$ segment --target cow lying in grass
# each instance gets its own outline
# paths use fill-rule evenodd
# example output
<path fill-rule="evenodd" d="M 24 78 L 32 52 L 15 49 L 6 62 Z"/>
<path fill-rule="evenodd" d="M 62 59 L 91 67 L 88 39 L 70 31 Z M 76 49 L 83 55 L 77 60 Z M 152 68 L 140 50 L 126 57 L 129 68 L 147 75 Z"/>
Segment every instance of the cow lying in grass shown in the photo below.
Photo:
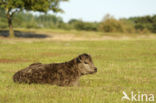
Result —
<path fill-rule="evenodd" d="M 49 64 L 35 63 L 30 65 L 30 66 L 15 73 L 13 77 L 14 82 L 25 83 L 30 83 L 28 84 L 34 83 L 38 83 L 42 84 L 45 83 L 57 85 L 62 86 L 73 86 L 78 84 L 78 82 L 79 78 L 83 75 L 89 74 L 93 74 L 93 73 L 97 72 L 97 68 L 93 64 L 91 56 L 87 54 L 82 54 L 77 57 L 67 62 L 61 63 L 53 63 Z"/>

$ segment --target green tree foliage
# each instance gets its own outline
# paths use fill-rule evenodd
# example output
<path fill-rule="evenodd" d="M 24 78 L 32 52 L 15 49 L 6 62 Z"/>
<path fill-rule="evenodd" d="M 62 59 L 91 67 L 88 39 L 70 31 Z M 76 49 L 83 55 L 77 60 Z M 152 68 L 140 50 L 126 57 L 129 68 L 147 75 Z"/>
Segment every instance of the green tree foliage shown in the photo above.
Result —
<path fill-rule="evenodd" d="M 28 12 L 24 13 L 25 12 L 21 12 L 17 14 L 16 15 L 14 19 L 14 23 L 15 25 L 13 26 L 18 27 L 19 27 L 19 23 L 21 27 L 30 28 L 57 28 L 62 22 L 63 24 L 63 21 L 61 17 L 58 17 L 54 15 L 47 14 L 36 16 L 35 16 Z"/>
<path fill-rule="evenodd" d="M 81 20 L 71 19 L 68 23 L 70 26 L 71 24 L 71 27 L 77 30 L 82 30 L 93 31 L 97 31 L 97 27 L 98 23 L 94 22 L 85 22 Z"/>
<path fill-rule="evenodd" d="M 5 14 L 5 10 L 2 8 L 0 8 L 0 28 L 7 28 L 8 27 L 7 24 L 7 20 Z"/>
<path fill-rule="evenodd" d="M 156 15 L 152 16 L 135 17 L 129 18 L 129 20 L 130 20 L 134 23 L 135 27 L 136 30 L 141 31 L 147 30 L 151 32 L 156 32 Z"/>
<path fill-rule="evenodd" d="M 5 11 L 6 16 L 8 20 L 9 30 L 11 38 L 12 37 L 14 37 L 13 27 L 12 24 L 12 20 L 15 13 L 22 10 L 28 10 L 33 11 L 46 12 L 50 10 L 54 12 L 62 12 L 62 11 L 59 7 L 59 3 L 63 1 L 68 1 L 66 0 L 0 0 L 0 8 L 4 9 Z"/>
<path fill-rule="evenodd" d="M 0 8 L 0 17 L 5 17 L 5 12 L 4 8 Z"/>
<path fill-rule="evenodd" d="M 156 33 L 156 16 L 155 14 L 152 18 L 153 23 L 152 24 L 152 32 Z"/>
<path fill-rule="evenodd" d="M 54 15 L 47 14 L 33 15 L 35 13 L 32 13 L 28 11 L 20 11 L 19 13 L 15 13 L 14 15 L 14 19 L 13 21 L 14 27 L 21 28 L 56 28 L 69 30 L 71 29 L 80 30 L 93 31 L 112 32 L 131 33 L 143 33 L 152 32 L 156 33 L 156 15 L 150 16 L 137 17 L 129 18 L 123 18 L 118 20 L 113 17 L 109 15 L 106 15 L 104 19 L 100 22 L 87 22 L 77 19 L 72 19 L 67 23 L 64 22 L 62 18 Z M 6 28 L 7 26 L 7 21 L 4 8 L 0 8 L 0 28 Z"/>
<path fill-rule="evenodd" d="M 57 17 L 54 15 L 39 15 L 41 16 L 36 16 L 35 19 L 38 23 L 39 28 L 40 27 L 49 28 L 56 28 L 56 26 L 57 26 L 62 23 L 63 23 L 63 21 L 61 17 Z"/>
<path fill-rule="evenodd" d="M 22 12 L 18 12 L 20 13 L 15 14 L 13 23 L 14 25 L 14 27 L 18 27 L 19 28 L 23 27 L 28 28 L 36 28 L 36 24 L 37 24 L 35 20 L 35 17 L 30 13 L 24 12 L 26 13 Z"/>

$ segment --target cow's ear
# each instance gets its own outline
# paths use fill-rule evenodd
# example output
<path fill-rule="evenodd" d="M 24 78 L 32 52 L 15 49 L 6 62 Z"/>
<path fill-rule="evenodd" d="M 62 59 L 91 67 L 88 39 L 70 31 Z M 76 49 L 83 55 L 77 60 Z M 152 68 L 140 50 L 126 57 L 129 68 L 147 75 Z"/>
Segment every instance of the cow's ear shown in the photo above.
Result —
<path fill-rule="evenodd" d="M 29 67 L 32 66 L 37 65 L 41 65 L 41 63 L 32 63 L 34 64 L 30 64 Z"/>

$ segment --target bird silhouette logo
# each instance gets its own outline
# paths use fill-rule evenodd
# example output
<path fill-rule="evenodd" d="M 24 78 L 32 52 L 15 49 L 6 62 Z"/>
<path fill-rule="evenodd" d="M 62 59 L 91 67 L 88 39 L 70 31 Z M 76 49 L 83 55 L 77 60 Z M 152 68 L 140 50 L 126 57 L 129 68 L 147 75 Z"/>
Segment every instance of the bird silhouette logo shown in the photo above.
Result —
<path fill-rule="evenodd" d="M 123 91 L 123 95 L 124 95 L 122 98 L 122 100 L 125 100 L 126 99 L 130 101 L 130 99 L 126 93 L 127 92 Z"/>

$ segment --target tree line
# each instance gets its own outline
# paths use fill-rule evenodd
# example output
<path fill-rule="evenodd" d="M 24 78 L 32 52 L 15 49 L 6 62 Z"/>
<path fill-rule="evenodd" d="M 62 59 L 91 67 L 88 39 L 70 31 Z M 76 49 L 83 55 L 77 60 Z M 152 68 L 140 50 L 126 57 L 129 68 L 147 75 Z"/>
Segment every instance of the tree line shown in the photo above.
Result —
<path fill-rule="evenodd" d="M 110 32 L 129 33 L 150 33 L 148 32 L 156 33 L 156 15 L 150 16 L 135 17 L 116 19 L 110 15 L 106 15 L 102 21 L 98 22 L 86 22 L 82 20 L 78 19 L 72 19 L 67 22 L 68 23 L 64 22 L 62 18 L 58 16 L 50 14 L 47 14 L 35 15 L 29 12 L 23 11 L 20 12 L 15 14 L 13 18 L 13 23 L 15 28 L 41 28 L 60 29 L 64 29 L 69 30 L 73 29 L 78 30 L 93 31 Z M 0 9 L 0 28 L 6 28 L 8 27 L 6 15 L 5 16 L 4 10 Z"/>

